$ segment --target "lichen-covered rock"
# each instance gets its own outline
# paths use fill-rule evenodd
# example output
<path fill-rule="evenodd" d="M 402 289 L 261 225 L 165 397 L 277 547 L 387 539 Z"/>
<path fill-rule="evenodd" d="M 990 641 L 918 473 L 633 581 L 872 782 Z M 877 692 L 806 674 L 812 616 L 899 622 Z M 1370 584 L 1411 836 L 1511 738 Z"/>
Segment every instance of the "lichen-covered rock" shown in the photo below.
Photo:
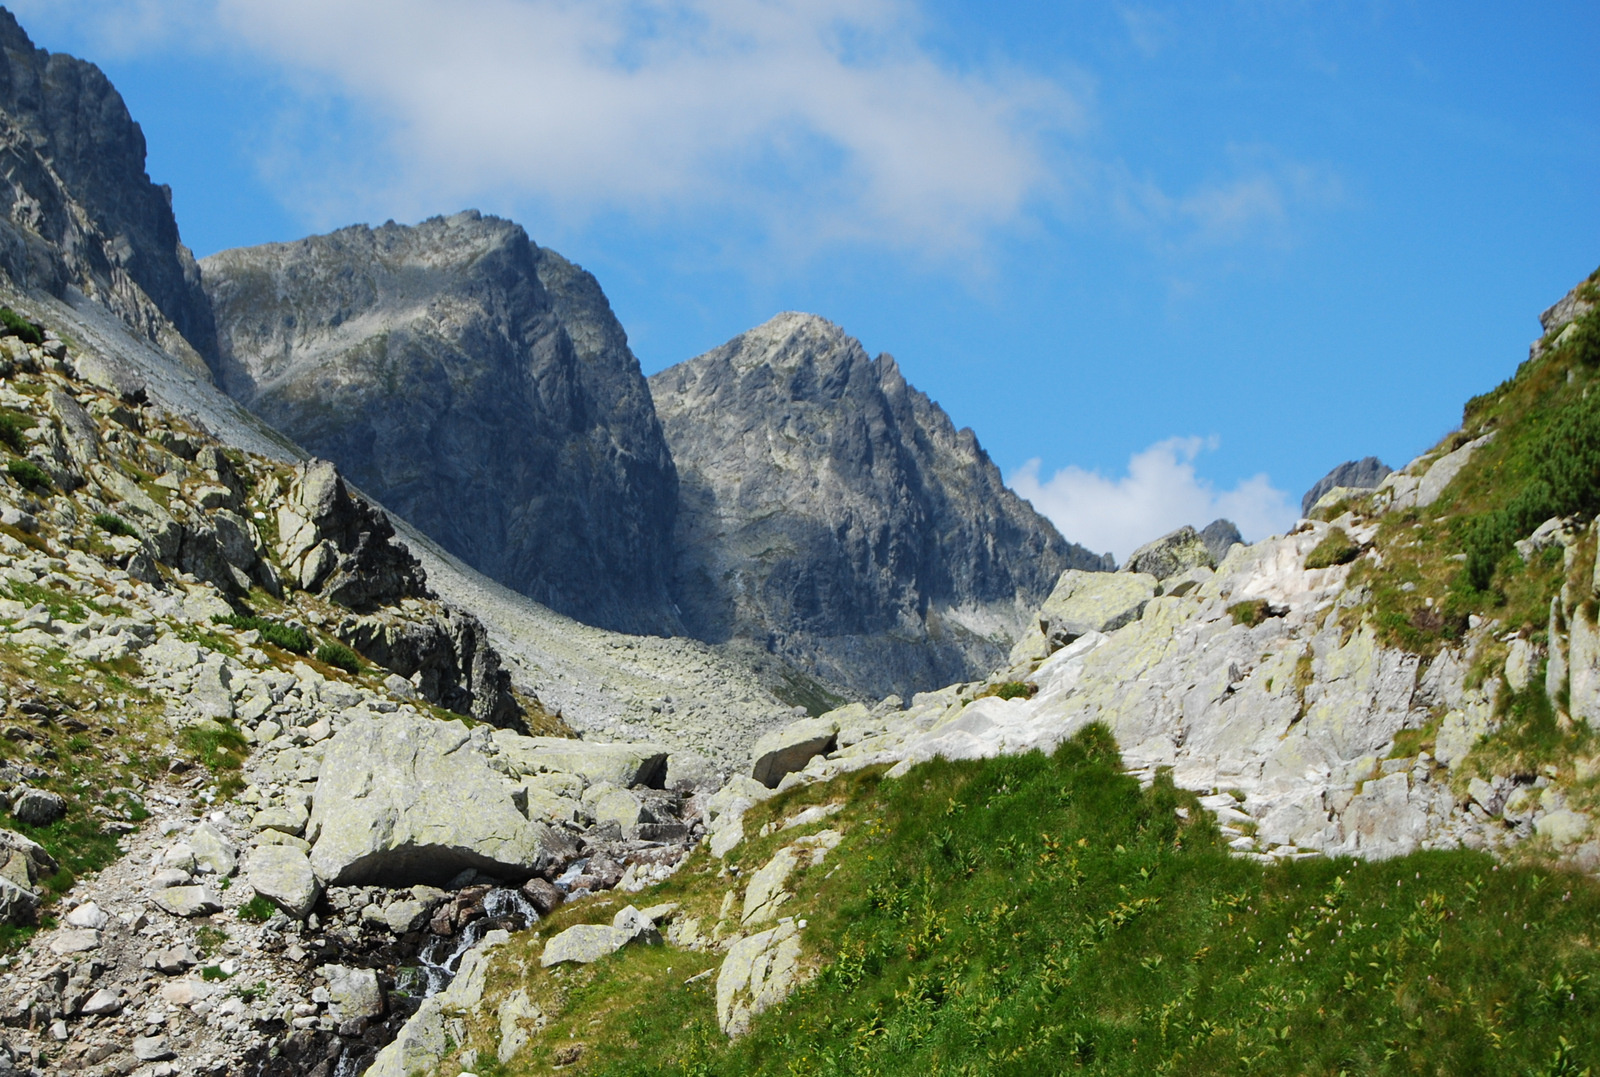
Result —
<path fill-rule="evenodd" d="M 63 818 L 67 811 L 65 799 L 58 794 L 45 790 L 26 788 L 18 794 L 12 805 L 12 813 L 18 821 L 31 826 L 48 826 Z"/>
<path fill-rule="evenodd" d="M 208 887 L 196 885 L 162 888 L 154 892 L 152 899 L 156 905 L 172 915 L 185 918 L 192 918 L 220 911 L 222 907 L 220 900 Z"/>
<path fill-rule="evenodd" d="M 385 999 L 375 971 L 369 968 L 355 968 L 338 965 L 324 965 L 318 971 L 326 979 L 332 1017 L 337 1021 L 347 1021 L 357 1018 L 376 1019 L 385 1012 Z"/>
<path fill-rule="evenodd" d="M 326 744 L 306 837 L 313 842 L 311 865 L 319 878 L 330 885 L 445 883 L 468 867 L 505 879 L 526 879 L 548 862 L 546 825 L 528 820 L 516 796 L 520 790 L 483 750 L 489 743 L 488 730 L 480 726 L 476 738 L 463 724 L 402 714 L 353 720 Z"/>
<path fill-rule="evenodd" d="M 1159 581 L 1178 575 L 1198 566 L 1214 566 L 1216 562 L 1202 537 L 1192 526 L 1184 526 L 1136 549 L 1129 557 L 1123 568 L 1123 572 L 1148 574 Z"/>
<path fill-rule="evenodd" d="M 801 949 L 798 923 L 786 919 L 777 926 L 733 943 L 719 971 L 717 982 L 717 1010 L 719 1025 L 725 1034 L 735 1037 L 747 1032 L 752 1018 L 786 999 L 795 986 Z"/>
<path fill-rule="evenodd" d="M 832 719 L 824 717 L 802 719 L 765 735 L 758 740 L 753 750 L 751 777 L 769 788 L 775 788 L 786 774 L 802 769 L 812 757 L 831 751 L 836 742 L 838 727 Z"/>
<path fill-rule="evenodd" d="M 253 851 L 246 863 L 245 877 L 254 890 L 295 919 L 304 920 L 314 907 L 321 893 L 321 886 L 306 855 L 293 847 L 285 845 L 263 844 Z"/>
<path fill-rule="evenodd" d="M 1050 654 L 1089 632 L 1110 632 L 1136 619 L 1157 591 L 1157 579 L 1154 575 L 1138 572 L 1103 573 L 1066 570 L 1038 613 L 1039 631 L 1044 635 Z"/>

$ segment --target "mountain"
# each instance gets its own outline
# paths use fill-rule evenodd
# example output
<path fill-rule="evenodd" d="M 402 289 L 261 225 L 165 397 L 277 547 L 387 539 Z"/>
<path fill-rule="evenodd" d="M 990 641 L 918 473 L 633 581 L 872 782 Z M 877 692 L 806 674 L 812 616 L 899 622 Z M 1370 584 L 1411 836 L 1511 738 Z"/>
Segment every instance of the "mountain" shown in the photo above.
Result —
<path fill-rule="evenodd" d="M 1066 542 L 1047 521 L 1009 490 L 970 430 L 957 430 L 942 409 L 906 382 L 892 356 L 871 357 L 839 327 L 813 315 L 785 313 L 706 354 L 651 376 L 650 389 L 681 479 L 674 591 L 688 631 L 706 640 L 752 639 L 819 678 L 873 697 L 915 691 L 980 675 L 1002 657 L 1064 568 L 1110 569 L 1105 559 Z"/>
<path fill-rule="evenodd" d="M 635 632 L 671 632 L 676 626 L 668 590 L 677 480 L 644 380 L 623 332 L 592 277 L 553 252 L 537 247 L 516 224 L 470 212 L 408 226 L 354 227 L 300 241 L 222 252 L 201 265 L 219 333 L 213 369 L 222 388 L 308 449 L 335 461 L 353 481 L 474 568 L 553 609 L 593 625 Z"/>
<path fill-rule="evenodd" d="M 169 188 L 152 184 L 145 172 L 146 141 L 119 94 L 97 66 L 72 57 L 35 48 L 10 11 L 0 8 L 0 193 L 0 266 L 19 287 L 40 289 L 58 298 L 83 297 L 114 313 L 142 336 L 195 365 L 215 348 L 214 322 L 194 258 L 180 243 Z"/>

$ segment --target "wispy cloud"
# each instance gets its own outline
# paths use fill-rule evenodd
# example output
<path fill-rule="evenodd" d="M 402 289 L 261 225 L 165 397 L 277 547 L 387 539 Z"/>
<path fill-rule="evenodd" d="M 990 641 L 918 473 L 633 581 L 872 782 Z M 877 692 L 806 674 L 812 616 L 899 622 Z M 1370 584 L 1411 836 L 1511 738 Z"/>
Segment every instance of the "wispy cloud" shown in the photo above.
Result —
<path fill-rule="evenodd" d="M 1058 527 L 1064 536 L 1095 551 L 1109 550 L 1121 561 L 1142 544 L 1185 524 L 1202 527 L 1221 516 L 1232 520 L 1249 542 L 1286 530 L 1298 517 L 1286 493 L 1273 487 L 1264 473 L 1242 481 L 1229 490 L 1219 491 L 1198 474 L 1194 462 L 1203 450 L 1217 447 L 1214 439 L 1174 436 L 1131 456 L 1125 476 L 1109 477 L 1071 465 L 1041 479 L 1041 461 L 1031 459 L 1009 478 L 1008 484 Z"/>

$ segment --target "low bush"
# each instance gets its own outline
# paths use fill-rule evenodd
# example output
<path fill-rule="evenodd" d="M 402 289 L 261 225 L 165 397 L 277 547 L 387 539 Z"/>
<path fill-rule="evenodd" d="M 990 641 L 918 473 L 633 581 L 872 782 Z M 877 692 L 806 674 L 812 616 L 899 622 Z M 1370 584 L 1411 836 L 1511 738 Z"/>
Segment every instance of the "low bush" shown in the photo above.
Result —
<path fill-rule="evenodd" d="M 113 535 L 132 537 L 137 537 L 138 533 L 129 523 L 120 517 L 110 513 L 96 513 L 93 518 L 93 523 L 103 531 Z"/>
<path fill-rule="evenodd" d="M 25 431 L 32 425 L 16 413 L 8 411 L 0 411 L 0 444 L 19 454 L 26 451 Z"/>
<path fill-rule="evenodd" d="M 7 471 L 16 482 L 26 489 L 36 492 L 48 492 L 52 486 L 49 476 L 40 468 L 29 460 L 13 459 L 7 463 Z"/>
<path fill-rule="evenodd" d="M 309 654 L 314 642 L 305 630 L 268 619 L 248 614 L 235 614 L 214 620 L 241 630 L 256 630 L 263 640 L 294 654 Z"/>
<path fill-rule="evenodd" d="M 1353 560 L 1359 552 L 1359 547 L 1342 528 L 1335 528 L 1306 556 L 1305 569 L 1319 569 L 1346 564 Z"/>
<path fill-rule="evenodd" d="M 334 642 L 327 642 L 317 648 L 315 656 L 319 661 L 354 675 L 359 675 L 362 671 L 362 666 L 358 655 L 348 647 Z"/>
<path fill-rule="evenodd" d="M 29 344 L 40 345 L 44 343 L 44 337 L 40 327 L 15 311 L 8 307 L 0 306 L 0 326 L 3 326 L 7 335 L 15 336 Z"/>
<path fill-rule="evenodd" d="M 241 919 L 254 923 L 262 923 L 269 919 L 276 912 L 276 907 L 266 898 L 257 894 L 238 908 L 237 914 Z"/>

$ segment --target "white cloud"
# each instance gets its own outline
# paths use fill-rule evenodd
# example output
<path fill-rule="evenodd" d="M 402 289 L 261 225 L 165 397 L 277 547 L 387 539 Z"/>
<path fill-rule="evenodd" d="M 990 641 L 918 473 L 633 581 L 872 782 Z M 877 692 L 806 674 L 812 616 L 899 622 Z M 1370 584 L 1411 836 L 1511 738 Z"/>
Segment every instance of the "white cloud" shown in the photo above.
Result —
<path fill-rule="evenodd" d="M 1185 524 L 1202 527 L 1221 516 L 1233 520 L 1247 541 L 1255 541 L 1291 527 L 1298 515 L 1285 492 L 1274 488 L 1265 473 L 1241 481 L 1229 490 L 1219 491 L 1197 473 L 1193 462 L 1204 449 L 1217 447 L 1215 440 L 1174 436 L 1131 456 L 1126 476 L 1111 478 L 1070 465 L 1041 480 L 1039 459 L 1030 460 L 1008 479 L 1009 485 L 1056 525 L 1064 536 L 1097 552 L 1109 550 L 1121 561 L 1142 544 Z"/>
<path fill-rule="evenodd" d="M 295 199 L 320 198 L 323 216 L 436 213 L 466 205 L 539 200 L 556 212 L 579 217 L 618 211 L 660 219 L 664 213 L 747 213 L 772 233 L 819 240 L 859 238 L 943 251 L 969 249 L 1052 193 L 1060 133 L 1081 127 L 1084 107 L 1066 86 L 998 61 L 959 69 L 919 42 L 920 14 L 915 0 L 243 0 L 180 0 L 169 6 L 141 0 L 22 0 L 41 19 L 112 19 L 122 49 L 149 48 L 164 33 L 175 48 L 223 39 L 283 71 L 290 91 L 278 143 L 262 151 L 275 178 L 307 180 Z M 365 128 L 383 132 L 379 159 L 341 157 L 324 146 L 330 97 L 355 104 Z"/>

